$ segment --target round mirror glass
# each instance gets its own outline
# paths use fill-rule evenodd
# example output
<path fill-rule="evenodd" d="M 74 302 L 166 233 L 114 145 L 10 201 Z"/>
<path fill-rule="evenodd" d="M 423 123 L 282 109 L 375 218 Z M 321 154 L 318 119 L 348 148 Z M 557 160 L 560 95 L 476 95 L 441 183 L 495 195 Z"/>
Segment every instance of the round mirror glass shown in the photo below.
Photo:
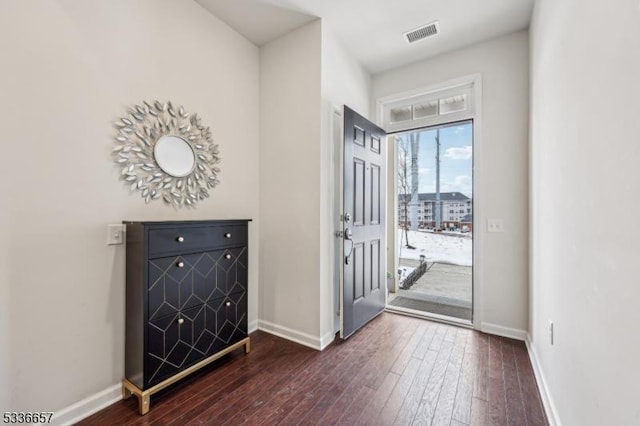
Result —
<path fill-rule="evenodd" d="M 188 175 L 193 171 L 195 164 L 195 155 L 189 143 L 177 136 L 169 135 L 165 135 L 158 139 L 154 147 L 154 157 L 159 167 L 166 173 L 175 177 L 183 177 Z"/>

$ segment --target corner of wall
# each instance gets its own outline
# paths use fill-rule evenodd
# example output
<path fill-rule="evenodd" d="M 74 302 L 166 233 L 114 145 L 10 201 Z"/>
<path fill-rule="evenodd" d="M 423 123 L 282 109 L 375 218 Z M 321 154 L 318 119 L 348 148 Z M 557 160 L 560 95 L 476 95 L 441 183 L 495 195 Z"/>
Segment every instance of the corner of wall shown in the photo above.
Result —
<path fill-rule="evenodd" d="M 528 332 L 526 330 L 507 327 L 491 323 L 482 322 L 479 327 L 481 331 L 490 334 L 522 341 L 526 341 L 527 336 Z"/>
<path fill-rule="evenodd" d="M 298 330 L 263 320 L 258 320 L 258 329 L 268 333 L 316 350 L 322 350 L 326 345 L 324 344 L 326 336 L 320 337 Z"/>

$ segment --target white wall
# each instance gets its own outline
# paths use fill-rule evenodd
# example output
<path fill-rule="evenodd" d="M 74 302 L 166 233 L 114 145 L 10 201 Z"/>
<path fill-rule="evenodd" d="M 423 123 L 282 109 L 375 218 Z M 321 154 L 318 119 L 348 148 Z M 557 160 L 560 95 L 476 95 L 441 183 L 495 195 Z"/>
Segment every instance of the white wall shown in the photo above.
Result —
<path fill-rule="evenodd" d="M 328 26 L 322 25 L 322 122 L 321 127 L 322 139 L 321 143 L 320 188 L 321 223 L 320 228 L 320 291 L 321 335 L 324 345 L 332 340 L 334 333 L 340 328 L 338 311 L 339 305 L 335 304 L 338 289 L 333 275 L 336 271 L 335 258 L 335 236 L 336 226 L 334 222 L 336 209 L 336 196 L 340 197 L 334 173 L 343 167 L 335 148 L 342 149 L 342 145 L 335 147 L 334 126 L 332 108 L 346 105 L 363 115 L 368 117 L 371 77 L 346 49 Z"/>
<path fill-rule="evenodd" d="M 260 156 L 261 266 L 260 328 L 315 348 L 322 348 L 332 340 L 339 320 L 336 314 L 334 280 L 334 238 L 335 184 L 333 178 L 337 166 L 334 148 L 332 107 L 346 104 L 366 115 L 369 107 L 370 76 L 348 52 L 330 29 L 317 20 L 261 47 L 261 143 Z"/>
<path fill-rule="evenodd" d="M 10 323 L 11 319 L 10 286 L 8 273 L 9 267 L 9 248 L 5 243 L 0 246 L 0 339 L 4 342 L 11 342 L 11 327 Z M 11 406 L 11 345 L 6 343 L 0 346 L 0 410 L 4 412 L 9 410 Z M 10 233 L 8 211 L 5 207 L 0 210 L 0 236 L 5 237 Z M 9 156 L 3 155 L 0 159 L 0 163 L 1 171 L 6 165 L 5 159 Z M 0 185 L 2 189 L 2 193 L 7 194 L 7 184 L 3 181 Z"/>
<path fill-rule="evenodd" d="M 0 244 L 0 341 L 7 342 L 11 341 L 11 327 L 10 323 L 11 317 L 10 287 L 9 276 L 9 259 L 10 251 L 7 244 Z M 11 385 L 10 381 L 11 377 L 11 344 L 4 344 L 0 345 L 0 411 L 7 411 L 11 406 Z M 0 237 L 5 238 L 9 235 L 10 229 L 9 219 L 10 219 L 9 209 L 5 207 L 6 203 L 2 203 L 3 208 L 0 208 Z M 0 178 L 0 192 L 4 194 L 8 194 L 8 188 L 11 186 L 9 181 Z M 8 167 L 10 155 L 2 155 L 0 158 L 0 170 L 4 170 Z M 0 123 L 5 123 L 1 118 Z M 3 124 L 0 128 L 4 129 Z"/>
<path fill-rule="evenodd" d="M 637 0 L 623 0 L 612 2 L 573 0 L 564 1 L 540 0 L 536 2 L 531 30 L 531 203 L 531 337 L 558 417 L 563 425 L 640 425 L 640 368 L 639 308 L 640 292 L 638 268 L 640 232 L 637 221 L 640 204 L 640 142 L 640 108 L 638 102 L 640 67 L 640 6 Z M 555 321 L 555 345 L 549 344 L 548 319 Z"/>
<path fill-rule="evenodd" d="M 261 47 L 260 52 L 260 203 L 261 223 L 260 246 L 261 251 L 259 327 L 311 346 L 319 345 L 320 249 L 320 185 L 321 27 L 320 21 L 315 21 Z"/>
<path fill-rule="evenodd" d="M 0 180 L 11 183 L 3 195 L 3 209 L 8 211 L 10 230 L 2 233 L 1 252 L 8 251 L 8 262 L 0 264 L 9 281 L 11 336 L 1 327 L 1 361 L 9 349 L 12 358 L 10 378 L 1 363 L 2 385 L 9 378 L 11 399 L 2 403 L 2 411 L 55 411 L 120 382 L 124 374 L 124 246 L 106 246 L 106 224 L 129 220 L 253 218 L 250 229 L 249 321 L 257 319 L 258 225 L 259 50 L 194 2 L 156 0 L 87 2 L 83 0 L 7 0 L 0 2 L 0 40 L 2 156 L 11 158 L 1 170 Z M 131 196 L 121 181 L 110 157 L 113 120 L 130 104 L 158 98 L 184 105 L 187 110 L 197 112 L 210 127 L 221 149 L 221 185 L 196 209 L 176 211 L 157 201 L 147 206 L 137 194 Z M 6 304 L 7 285 L 1 286 L 2 305 Z"/>
<path fill-rule="evenodd" d="M 482 246 L 477 245 L 480 273 L 482 298 L 476 302 L 476 315 L 480 315 L 483 330 L 523 337 L 528 327 L 528 265 L 527 139 L 528 131 L 528 33 L 522 31 L 421 62 L 374 76 L 372 82 L 372 100 L 397 93 L 434 85 L 463 76 L 482 73 L 482 127 L 474 129 L 481 139 L 482 151 L 473 153 L 477 168 L 474 195 L 474 213 L 485 218 L 504 218 L 504 233 L 486 233 L 486 223 L 473 231 L 481 238 Z"/>

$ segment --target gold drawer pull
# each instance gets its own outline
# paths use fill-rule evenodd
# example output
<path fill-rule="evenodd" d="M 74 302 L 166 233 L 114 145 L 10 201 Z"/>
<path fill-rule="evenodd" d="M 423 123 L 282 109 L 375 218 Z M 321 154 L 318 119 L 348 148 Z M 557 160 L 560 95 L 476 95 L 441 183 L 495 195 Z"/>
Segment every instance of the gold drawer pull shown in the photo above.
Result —
<path fill-rule="evenodd" d="M 231 305 L 231 302 L 229 301 L 228 301 L 224 304 L 228 307 L 232 306 Z"/>
<path fill-rule="evenodd" d="M 182 236 L 178 236 L 176 239 L 176 241 L 180 243 L 184 242 L 184 237 Z"/>
<path fill-rule="evenodd" d="M 224 236 L 226 239 L 230 239 L 232 236 L 232 234 L 228 232 L 224 234 Z"/>
<path fill-rule="evenodd" d="M 181 262 L 178 262 L 176 266 L 179 268 L 183 268 L 184 266 L 184 262 L 180 261 Z"/>
<path fill-rule="evenodd" d="M 179 318 L 177 321 L 178 324 L 181 325 L 184 323 L 184 319 L 183 318 Z"/>
<path fill-rule="evenodd" d="M 225 259 L 231 259 L 232 255 L 231 257 L 231 254 L 225 254 Z"/>

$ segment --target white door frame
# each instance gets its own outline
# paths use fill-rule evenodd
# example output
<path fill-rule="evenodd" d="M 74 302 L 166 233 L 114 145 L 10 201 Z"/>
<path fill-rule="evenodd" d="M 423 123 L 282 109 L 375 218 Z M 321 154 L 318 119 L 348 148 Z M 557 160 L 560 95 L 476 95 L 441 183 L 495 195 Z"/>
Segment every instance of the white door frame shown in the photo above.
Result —
<path fill-rule="evenodd" d="M 343 182 L 343 175 L 344 171 L 342 166 L 343 160 L 343 111 L 342 106 L 334 104 L 331 107 L 331 133 L 333 142 L 331 168 L 330 172 L 332 181 L 330 187 L 332 191 L 331 198 L 333 205 L 332 211 L 333 217 L 332 223 L 334 232 L 342 229 L 341 216 L 343 209 L 343 198 L 342 194 Z M 341 303 L 342 299 L 340 293 L 343 286 L 343 242 L 341 238 L 334 238 L 331 247 L 331 255 L 329 258 L 334 262 L 333 275 L 333 295 L 332 293 L 334 319 L 333 326 L 334 333 L 338 333 L 341 329 L 343 310 Z"/>
<path fill-rule="evenodd" d="M 483 283 L 483 258 L 485 233 L 482 224 L 486 223 L 484 200 L 486 184 L 483 173 L 482 156 L 482 79 L 480 74 L 473 74 L 433 85 L 383 97 L 376 100 L 376 120 L 378 125 L 384 128 L 384 106 L 402 100 L 471 84 L 473 97 L 473 110 L 469 115 L 462 117 L 450 117 L 444 116 L 442 120 L 437 119 L 427 123 L 419 124 L 420 128 L 428 126 L 436 126 L 453 121 L 460 121 L 466 119 L 473 119 L 473 262 L 472 270 L 473 278 L 473 316 L 472 325 L 474 329 L 480 329 L 484 314 Z M 392 173 L 393 177 L 388 181 L 393 181 L 393 187 L 389 189 L 387 196 L 388 203 L 395 205 L 395 190 L 397 186 L 397 147 L 393 144 L 393 148 L 387 153 L 393 156 L 393 161 L 388 161 L 388 173 Z M 393 237 L 387 236 L 388 253 L 393 255 L 394 269 L 393 280 L 396 281 L 395 272 L 398 268 L 398 258 L 395 251 L 398 246 L 397 233 L 393 231 Z M 387 224 L 390 229 L 394 229 L 397 221 L 397 208 L 393 207 L 387 214 Z M 394 127 L 394 133 L 413 129 L 415 125 L 410 125 L 405 129 Z M 443 320 L 434 315 L 435 319 Z M 393 247 L 389 246 L 393 240 Z"/>

